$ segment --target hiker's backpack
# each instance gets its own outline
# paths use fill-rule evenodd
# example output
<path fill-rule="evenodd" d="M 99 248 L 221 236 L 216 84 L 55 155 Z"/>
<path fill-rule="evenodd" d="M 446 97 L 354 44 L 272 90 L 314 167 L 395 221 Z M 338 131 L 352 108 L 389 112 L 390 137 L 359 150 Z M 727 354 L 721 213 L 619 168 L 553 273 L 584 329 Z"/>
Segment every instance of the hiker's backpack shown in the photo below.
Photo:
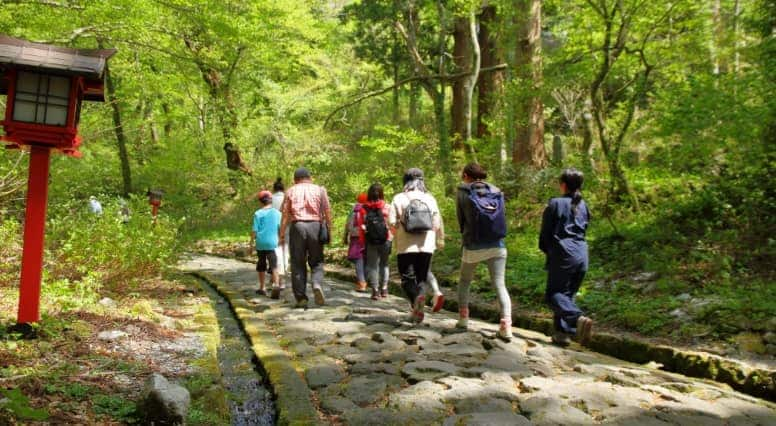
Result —
<path fill-rule="evenodd" d="M 499 241 L 505 237 L 507 229 L 506 224 L 504 200 L 502 192 L 491 192 L 489 185 L 483 187 L 471 188 L 469 192 L 469 198 L 472 202 L 474 214 L 473 235 L 473 243 L 491 243 Z"/>
<path fill-rule="evenodd" d="M 403 224 L 404 228 L 407 233 L 416 234 L 427 232 L 433 229 L 433 213 L 427 204 L 419 199 L 411 199 L 403 214 Z"/>
<path fill-rule="evenodd" d="M 374 245 L 382 245 L 388 240 L 388 227 L 385 221 L 382 208 L 369 208 L 365 207 L 366 212 L 364 220 L 365 230 L 365 238 L 368 243 Z"/>

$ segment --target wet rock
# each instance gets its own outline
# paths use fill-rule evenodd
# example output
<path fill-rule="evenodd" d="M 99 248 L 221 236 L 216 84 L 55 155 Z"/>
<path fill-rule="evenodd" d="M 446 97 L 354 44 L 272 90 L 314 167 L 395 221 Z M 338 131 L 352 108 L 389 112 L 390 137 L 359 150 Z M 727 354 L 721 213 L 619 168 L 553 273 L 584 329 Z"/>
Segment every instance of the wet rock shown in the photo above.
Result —
<path fill-rule="evenodd" d="M 147 381 L 143 392 L 143 396 L 141 406 L 141 411 L 145 421 L 152 424 L 167 425 L 183 425 L 187 416 L 190 404 L 190 396 L 188 391 L 181 386 L 171 383 L 161 375 L 154 373 Z"/>
<path fill-rule="evenodd" d="M 442 424 L 445 426 L 494 426 L 501 425 L 524 426 L 530 426 L 532 423 L 526 418 L 520 415 L 510 412 L 480 412 L 478 413 L 464 414 L 450 417 Z"/>
<path fill-rule="evenodd" d="M 402 369 L 402 374 L 412 383 L 438 379 L 450 375 L 457 374 L 460 370 L 460 368 L 453 364 L 440 361 L 420 361 L 418 362 L 411 362 L 404 365 Z"/>
<path fill-rule="evenodd" d="M 310 367 L 305 372 L 305 378 L 309 386 L 314 389 L 341 381 L 345 376 L 345 374 L 339 366 L 335 364 L 324 364 Z"/>
<path fill-rule="evenodd" d="M 109 331 L 104 331 L 99 333 L 97 337 L 101 340 L 106 341 L 114 341 L 122 338 L 127 336 L 127 333 L 119 330 L 111 330 Z"/>

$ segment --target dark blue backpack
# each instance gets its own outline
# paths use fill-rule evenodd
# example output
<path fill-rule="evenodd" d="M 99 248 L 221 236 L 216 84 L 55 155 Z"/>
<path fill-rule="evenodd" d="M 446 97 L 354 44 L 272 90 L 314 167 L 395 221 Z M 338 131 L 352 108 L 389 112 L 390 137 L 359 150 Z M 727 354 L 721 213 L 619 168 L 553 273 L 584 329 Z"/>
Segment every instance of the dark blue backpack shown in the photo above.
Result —
<path fill-rule="evenodd" d="M 472 203 L 474 212 L 473 239 L 475 244 L 497 242 L 506 236 L 507 229 L 506 224 L 504 198 L 502 192 L 492 192 L 489 186 L 485 185 L 486 186 L 470 188 L 469 197 Z"/>

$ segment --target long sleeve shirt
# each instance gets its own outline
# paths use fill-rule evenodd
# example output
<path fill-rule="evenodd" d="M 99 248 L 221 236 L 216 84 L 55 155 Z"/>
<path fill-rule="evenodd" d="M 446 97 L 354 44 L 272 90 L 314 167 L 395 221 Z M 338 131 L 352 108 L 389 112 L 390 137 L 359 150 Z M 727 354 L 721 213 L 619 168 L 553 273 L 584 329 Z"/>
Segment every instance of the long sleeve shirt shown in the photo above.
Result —
<path fill-rule="evenodd" d="M 570 195 L 551 199 L 544 211 L 539 241 L 539 247 L 547 256 L 547 267 L 571 268 L 580 265 L 587 269 L 588 261 L 588 248 L 586 240 L 586 231 L 589 225 L 590 214 L 586 204 L 583 200 L 577 205 L 576 214 L 573 214 Z"/>

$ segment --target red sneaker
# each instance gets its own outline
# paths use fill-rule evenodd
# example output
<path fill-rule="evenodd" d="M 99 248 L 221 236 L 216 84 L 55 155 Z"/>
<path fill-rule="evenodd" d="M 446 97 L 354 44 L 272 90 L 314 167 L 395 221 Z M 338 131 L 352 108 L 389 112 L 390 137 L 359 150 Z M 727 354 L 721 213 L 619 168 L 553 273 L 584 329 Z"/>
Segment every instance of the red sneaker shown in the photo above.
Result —
<path fill-rule="evenodd" d="M 432 306 L 433 304 L 432 310 L 433 312 L 437 312 L 441 310 L 443 308 L 445 299 L 443 294 L 439 294 L 432 297 Z"/>

